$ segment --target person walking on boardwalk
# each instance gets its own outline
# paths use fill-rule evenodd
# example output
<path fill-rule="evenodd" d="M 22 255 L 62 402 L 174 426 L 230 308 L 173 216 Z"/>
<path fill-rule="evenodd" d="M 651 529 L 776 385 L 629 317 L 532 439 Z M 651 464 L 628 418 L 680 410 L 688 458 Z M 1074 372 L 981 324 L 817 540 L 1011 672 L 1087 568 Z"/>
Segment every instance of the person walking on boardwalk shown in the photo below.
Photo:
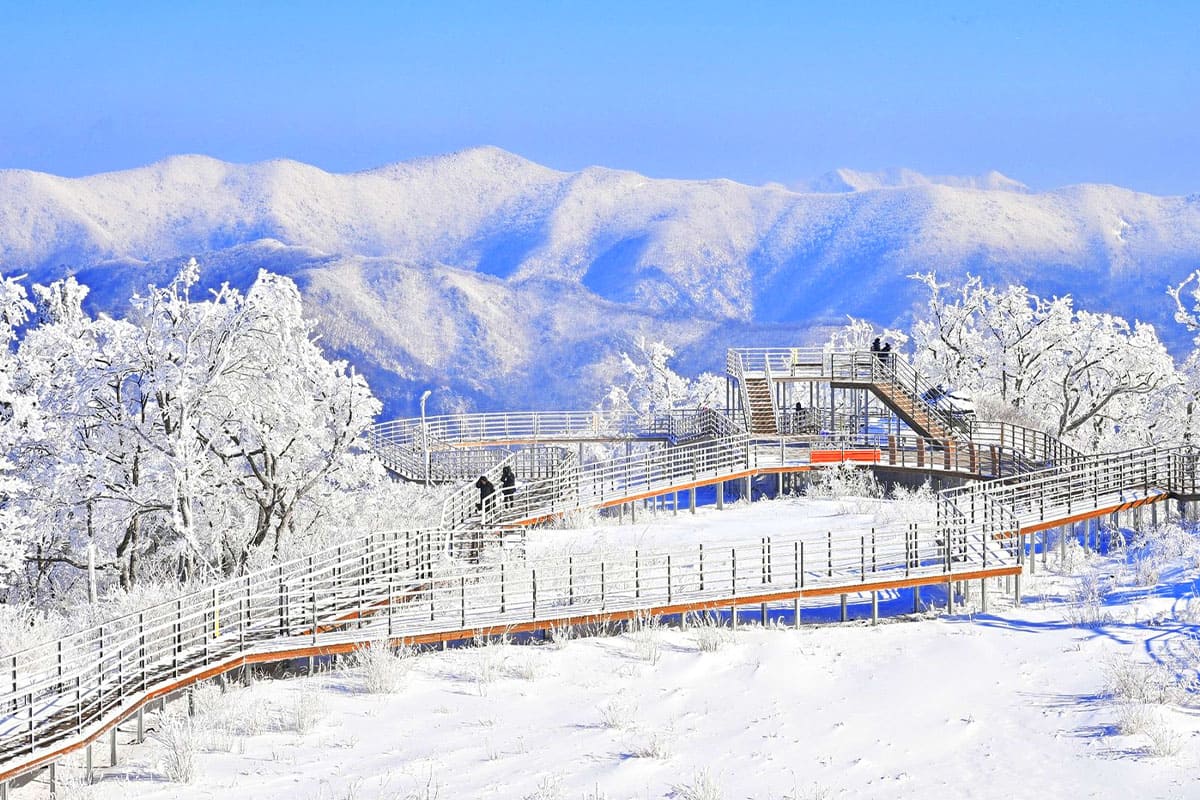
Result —
<path fill-rule="evenodd" d="M 480 493 L 480 499 L 476 506 L 477 510 L 486 511 L 488 498 L 495 493 L 495 487 L 485 475 L 481 475 L 475 484 Z"/>
<path fill-rule="evenodd" d="M 505 508 L 511 508 L 513 504 L 515 489 L 516 478 L 511 466 L 507 465 L 503 467 L 501 477 L 501 484 Z"/>

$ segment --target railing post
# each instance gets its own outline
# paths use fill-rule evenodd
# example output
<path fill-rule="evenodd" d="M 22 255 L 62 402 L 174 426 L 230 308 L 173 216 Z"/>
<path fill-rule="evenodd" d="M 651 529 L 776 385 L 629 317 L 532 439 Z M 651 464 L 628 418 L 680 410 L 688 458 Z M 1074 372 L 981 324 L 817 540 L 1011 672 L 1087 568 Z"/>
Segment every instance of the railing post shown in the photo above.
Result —
<path fill-rule="evenodd" d="M 672 562 L 671 555 L 667 553 L 666 560 L 666 573 L 667 601 L 669 605 L 672 601 Z"/>
<path fill-rule="evenodd" d="M 287 631 L 288 624 L 287 615 L 286 590 L 283 574 L 283 566 L 277 567 L 278 583 L 279 632 L 281 636 L 285 636 Z"/>
<path fill-rule="evenodd" d="M 461 626 L 464 630 L 466 627 L 466 608 L 465 575 L 460 575 L 460 620 Z"/>
<path fill-rule="evenodd" d="M 139 643 L 139 666 L 141 683 L 140 684 L 140 690 L 145 691 L 147 685 L 146 662 L 146 652 L 144 628 L 144 612 L 139 612 L 138 619 Z"/>
<path fill-rule="evenodd" d="M 532 569 L 531 572 L 532 600 L 532 619 L 536 620 L 538 617 L 537 605 L 538 599 L 538 594 L 536 574 L 536 569 Z"/>
<path fill-rule="evenodd" d="M 804 571 L 804 541 L 799 541 L 796 545 L 797 552 L 796 557 L 797 570 L 796 583 L 796 588 L 803 588 L 805 584 Z"/>
<path fill-rule="evenodd" d="M 736 548 L 731 548 L 731 596 L 736 596 L 736 581 L 737 573 Z"/>

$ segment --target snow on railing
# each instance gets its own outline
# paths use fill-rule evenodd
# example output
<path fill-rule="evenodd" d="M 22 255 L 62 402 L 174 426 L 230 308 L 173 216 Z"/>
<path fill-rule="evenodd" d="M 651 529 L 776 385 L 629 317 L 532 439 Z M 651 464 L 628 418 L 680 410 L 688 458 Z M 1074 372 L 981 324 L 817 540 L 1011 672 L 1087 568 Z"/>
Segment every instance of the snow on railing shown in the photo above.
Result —
<path fill-rule="evenodd" d="M 1069 517 L 1078 512 L 1086 512 L 1167 492 L 1178 495 L 1192 494 L 1195 483 L 1183 484 L 1187 464 L 1195 465 L 1196 455 L 1190 448 L 1148 449 L 1074 458 L 1064 464 L 1017 476 L 974 483 L 943 491 L 941 495 L 968 513 L 971 521 L 995 525 L 994 509 L 999 508 L 1007 515 L 1012 515 L 1024 526 Z"/>
<path fill-rule="evenodd" d="M 661 440 L 675 444 L 727 431 L 735 424 L 711 408 L 673 410 L 641 416 L 610 412 L 532 412 L 458 415 L 427 418 L 423 426 L 420 419 L 393 420 L 372 426 L 365 434 L 367 444 L 390 469 L 413 480 L 425 480 L 427 457 L 429 480 L 438 483 L 476 477 L 496 467 L 508 454 L 503 445 L 563 442 Z"/>
<path fill-rule="evenodd" d="M 834 533 L 768 538 L 749 543 L 719 546 L 691 545 L 652 551 L 634 550 L 475 564 L 435 558 L 437 532 L 397 531 L 376 534 L 324 552 L 221 583 L 102 624 L 74 636 L 2 657 L 6 684 L 0 689 L 0 775 L 94 733 L 153 694 L 179 687 L 220 665 L 235 667 L 253 655 L 290 657 L 338 644 L 469 631 L 687 604 L 734 603 L 741 597 L 788 599 L 806 590 L 841 587 L 850 592 L 870 590 L 872 583 L 900 578 L 944 578 L 1013 563 L 997 560 L 983 532 L 967 531 L 950 536 L 931 525 L 907 525 L 861 533 Z"/>
<path fill-rule="evenodd" d="M 1195 496 L 1197 453 L 1190 448 L 1174 448 L 1075 458 L 1045 469 L 940 492 L 937 522 L 849 533 L 777 538 L 749 546 L 677 548 L 662 551 L 515 560 L 510 550 L 500 563 L 473 564 L 445 557 L 449 531 L 393 531 L 373 534 L 328 550 L 212 586 L 44 645 L 0 657 L 0 768 L 36 759 L 64 743 L 81 740 L 146 697 L 220 664 L 231 665 L 253 654 L 285 653 L 384 636 L 399 638 L 612 612 L 829 588 L 869 589 L 874 581 L 961 575 L 1020 563 L 1019 527 L 1099 510 L 1164 491 Z M 497 492 L 498 519 L 527 517 L 577 506 L 616 502 L 683 481 L 703 482 L 754 466 L 758 453 L 744 433 L 584 466 L 549 447 L 525 458 L 556 475 L 524 485 L 508 506 Z M 1054 454 L 1032 436 L 1024 444 L 1033 458 Z M 1013 428 L 1002 433 L 1012 442 Z"/>

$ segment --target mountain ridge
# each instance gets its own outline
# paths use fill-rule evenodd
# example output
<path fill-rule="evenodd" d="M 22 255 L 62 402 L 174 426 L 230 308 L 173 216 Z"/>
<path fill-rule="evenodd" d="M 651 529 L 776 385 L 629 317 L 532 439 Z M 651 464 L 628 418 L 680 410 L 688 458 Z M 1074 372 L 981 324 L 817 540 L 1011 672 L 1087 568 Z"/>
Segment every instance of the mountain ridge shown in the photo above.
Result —
<path fill-rule="evenodd" d="M 777 184 L 753 186 L 728 180 L 661 179 L 595 166 L 572 172 L 554 170 L 498 148 L 480 147 L 340 175 L 285 158 L 240 166 L 201 155 L 175 156 L 135 169 L 70 179 L 23 170 L 0 170 L 0 269 L 45 282 L 72 271 L 92 286 L 94 310 L 118 310 L 131 289 L 166 280 L 184 259 L 199 256 L 211 283 L 248 283 L 260 265 L 296 278 L 329 346 L 359 360 L 393 411 L 403 411 L 430 382 L 460 406 L 588 405 L 613 371 L 613 354 L 639 333 L 668 339 L 681 349 L 682 368 L 719 370 L 725 345 L 780 343 L 751 340 L 766 328 L 799 341 L 850 313 L 890 325 L 903 320 L 921 294 L 907 275 L 934 268 L 948 280 L 973 272 L 996 282 L 1022 282 L 1041 294 L 1073 294 L 1081 306 L 1154 322 L 1178 353 L 1188 339 L 1173 323 L 1165 289 L 1200 263 L 1200 197 L 1160 197 L 1113 186 L 1086 183 L 1038 193 L 996 172 L 975 178 L 924 176 L 910 170 L 835 173 L 849 191 L 799 192 Z M 444 345 L 432 348 L 408 322 L 419 319 Z"/>

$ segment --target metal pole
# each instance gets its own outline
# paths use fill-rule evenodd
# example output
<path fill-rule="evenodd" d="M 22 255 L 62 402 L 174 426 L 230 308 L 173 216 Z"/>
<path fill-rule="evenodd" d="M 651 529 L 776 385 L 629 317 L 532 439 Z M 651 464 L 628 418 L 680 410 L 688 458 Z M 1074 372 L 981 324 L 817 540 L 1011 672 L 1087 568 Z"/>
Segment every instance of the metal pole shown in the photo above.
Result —
<path fill-rule="evenodd" d="M 428 431 L 426 417 L 426 402 L 433 390 L 426 390 L 422 395 L 420 399 L 420 408 L 425 480 L 425 486 L 429 487 L 431 483 L 431 466 Z"/>

